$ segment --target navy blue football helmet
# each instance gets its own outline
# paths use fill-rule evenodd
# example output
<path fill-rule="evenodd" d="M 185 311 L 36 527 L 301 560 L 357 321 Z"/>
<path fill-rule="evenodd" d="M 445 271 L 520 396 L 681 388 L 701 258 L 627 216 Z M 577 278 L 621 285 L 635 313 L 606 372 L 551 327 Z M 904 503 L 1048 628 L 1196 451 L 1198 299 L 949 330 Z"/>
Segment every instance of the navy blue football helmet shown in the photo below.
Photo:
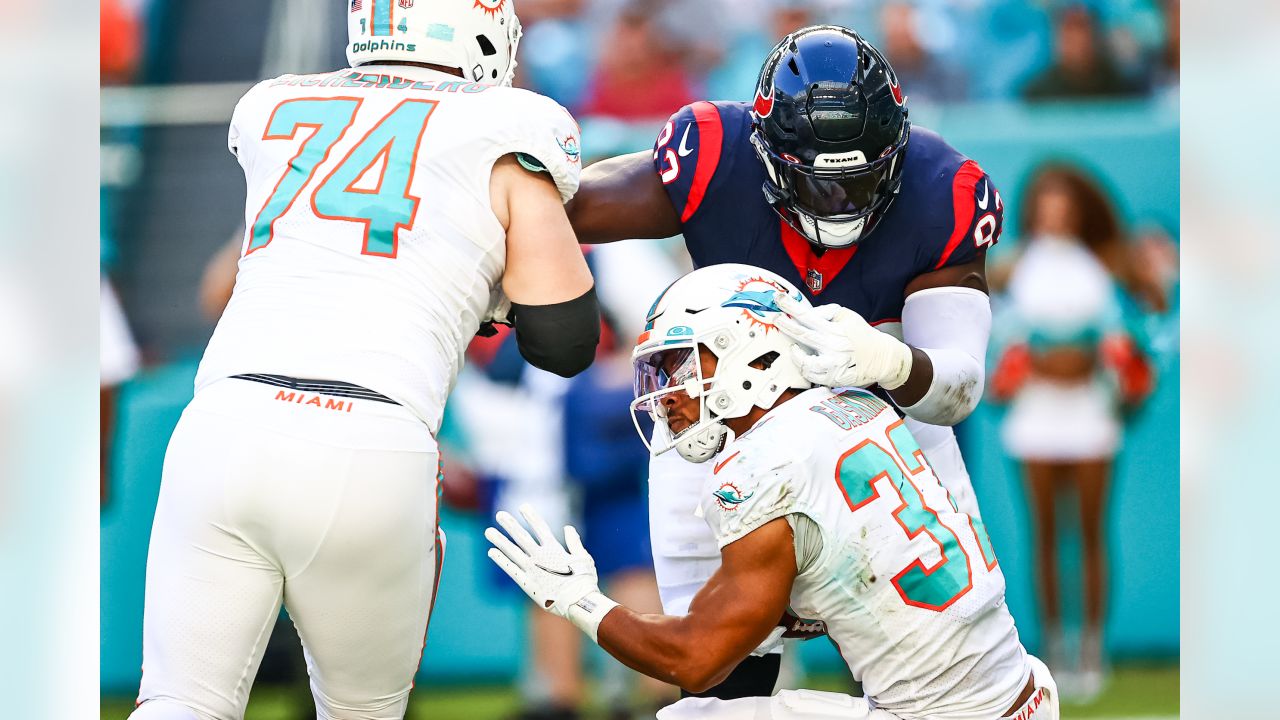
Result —
<path fill-rule="evenodd" d="M 802 28 L 784 38 L 771 52 L 762 69 L 752 110 L 753 126 L 751 141 L 768 174 L 763 189 L 767 200 L 785 221 L 812 243 L 822 248 L 846 248 L 872 233 L 899 190 L 910 130 L 904 96 L 892 68 L 881 53 L 853 31 L 833 24 Z"/>

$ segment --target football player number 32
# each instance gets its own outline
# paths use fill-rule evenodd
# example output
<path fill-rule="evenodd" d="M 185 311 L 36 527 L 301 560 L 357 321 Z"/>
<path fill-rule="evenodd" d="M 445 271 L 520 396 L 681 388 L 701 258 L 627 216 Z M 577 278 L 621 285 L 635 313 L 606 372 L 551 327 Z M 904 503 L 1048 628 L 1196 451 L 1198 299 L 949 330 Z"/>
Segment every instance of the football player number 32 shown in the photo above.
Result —
<path fill-rule="evenodd" d="M 928 506 L 919 488 L 912 478 L 928 469 L 919 446 L 900 420 L 888 429 L 883 446 L 872 439 L 865 440 L 844 454 L 836 465 L 836 477 L 843 490 L 850 509 L 856 511 L 882 497 L 898 502 L 891 514 L 910 540 L 925 534 L 939 550 L 940 559 L 929 565 L 920 557 L 896 574 L 891 580 L 905 604 L 941 612 L 965 594 L 972 586 L 972 562 L 955 529 L 943 524 L 936 510 Z M 989 538 L 980 520 L 975 519 L 959 529 L 971 531 L 977 538 L 983 561 L 989 571 L 997 564 Z"/>
<path fill-rule="evenodd" d="M 300 128 L 311 128 L 311 134 L 304 140 L 252 225 L 247 253 L 266 247 L 273 240 L 275 224 L 291 208 L 314 177 L 322 170 L 327 173 L 309 198 L 316 217 L 363 224 L 364 232 L 362 254 L 387 257 L 396 257 L 398 230 L 411 227 L 420 199 L 409 194 L 417 152 L 436 101 L 407 100 L 398 105 L 361 138 L 346 155 L 331 163 L 330 152 L 355 122 L 362 100 L 355 98 L 286 100 L 273 111 L 262 139 L 294 141 Z M 371 179 L 365 177 L 380 164 L 380 176 Z M 355 187 L 363 177 L 367 182 Z"/>

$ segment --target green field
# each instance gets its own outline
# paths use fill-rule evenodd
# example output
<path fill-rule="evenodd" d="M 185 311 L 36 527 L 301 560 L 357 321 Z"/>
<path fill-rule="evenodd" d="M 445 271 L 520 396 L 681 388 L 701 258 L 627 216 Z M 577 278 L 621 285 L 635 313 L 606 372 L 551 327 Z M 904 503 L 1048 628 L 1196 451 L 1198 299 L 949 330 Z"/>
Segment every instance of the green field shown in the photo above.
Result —
<path fill-rule="evenodd" d="M 1067 720 L 1075 718 L 1125 720 L 1132 718 L 1177 718 L 1179 710 L 1179 672 L 1177 666 L 1153 666 L 1129 665 L 1116 668 L 1106 690 L 1098 701 L 1088 706 L 1064 704 L 1062 717 Z M 503 720 L 519 706 L 515 689 L 505 687 L 450 688 L 420 686 L 415 692 L 409 720 Z M 313 716 L 306 712 L 300 692 L 268 687 L 255 689 L 245 720 L 300 720 Z M 125 720 L 132 708 L 132 699 L 103 698 L 101 720 Z M 841 690 L 842 678 L 820 677 L 806 685 L 819 689 Z"/>

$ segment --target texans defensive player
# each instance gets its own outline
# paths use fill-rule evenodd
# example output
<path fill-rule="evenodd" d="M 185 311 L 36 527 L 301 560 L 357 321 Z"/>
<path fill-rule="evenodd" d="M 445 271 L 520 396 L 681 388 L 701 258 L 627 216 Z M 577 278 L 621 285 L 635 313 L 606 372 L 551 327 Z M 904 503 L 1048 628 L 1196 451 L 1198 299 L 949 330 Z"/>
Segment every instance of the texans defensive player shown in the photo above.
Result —
<path fill-rule="evenodd" d="M 910 429 L 960 509 L 980 523 L 978 506 L 951 426 L 968 416 L 982 396 L 991 315 L 985 273 L 985 250 L 999 239 L 1004 217 L 1001 196 L 980 166 L 948 145 L 936 132 L 909 124 L 904 91 L 882 53 L 848 28 L 826 25 L 803 28 L 781 40 L 764 62 L 754 102 L 697 102 L 678 111 L 662 129 L 653 150 L 608 159 L 584 169 L 580 191 L 567 208 L 579 241 L 594 243 L 682 234 L 696 267 L 733 261 L 767 268 L 798 286 L 819 308 L 785 307 L 797 320 L 779 325 L 810 350 L 798 359 L 808 380 L 832 387 L 880 387 L 906 415 Z M 651 462 L 650 514 L 656 572 L 666 614 L 681 615 L 720 563 L 715 541 L 704 522 L 693 515 L 697 490 L 708 470 L 667 453 Z M 770 694 L 777 677 L 779 656 L 767 654 L 749 659 L 721 685 L 706 694 L 723 698 Z"/>

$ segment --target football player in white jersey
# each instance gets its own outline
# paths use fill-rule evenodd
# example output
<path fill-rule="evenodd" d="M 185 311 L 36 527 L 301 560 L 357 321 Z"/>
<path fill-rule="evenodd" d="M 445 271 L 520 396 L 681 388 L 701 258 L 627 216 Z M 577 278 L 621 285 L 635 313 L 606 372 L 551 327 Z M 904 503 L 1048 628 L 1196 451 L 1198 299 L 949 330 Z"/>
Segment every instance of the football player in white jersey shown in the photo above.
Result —
<path fill-rule="evenodd" d="M 1004 600 L 1005 581 L 980 520 L 958 511 L 898 413 L 867 390 L 811 388 L 792 355 L 793 340 L 776 328 L 781 297 L 793 298 L 801 310 L 808 302 L 780 276 L 748 265 L 714 265 L 695 271 L 673 284 L 655 303 L 635 350 L 637 414 L 650 416 L 657 428 L 651 450 L 656 455 L 674 449 L 689 462 L 714 461 L 697 509 L 717 539 L 723 561 L 683 617 L 638 614 L 599 593 L 593 561 L 572 527 L 566 527 L 564 547 L 536 513 L 522 509 L 532 534 L 510 514 L 496 518 L 508 535 L 490 527 L 491 557 L 546 610 L 566 617 L 625 665 L 696 693 L 715 685 L 765 639 L 782 633 L 778 620 L 788 614 L 821 621 L 867 695 L 862 698 L 803 690 L 743 699 L 687 698 L 659 712 L 659 720 L 690 718 L 725 720 L 900 718 L 904 720 L 1057 719 L 1057 691 L 1045 666 L 1025 651 Z"/>
<path fill-rule="evenodd" d="M 592 280 L 562 205 L 577 189 L 580 166 L 579 129 L 566 111 L 545 97 L 510 87 L 520 29 L 510 0 L 350 1 L 348 69 L 320 75 L 282 77 L 256 85 L 235 108 L 228 142 L 247 175 L 246 229 L 234 293 L 201 362 L 194 395 L 169 444 L 148 559 L 144 630 L 144 672 L 135 720 L 232 720 L 241 718 L 268 636 L 283 602 L 302 638 L 319 719 L 402 719 L 422 653 L 445 543 L 438 529 L 439 454 L 434 435 L 469 341 L 485 321 L 513 318 L 520 350 L 533 365 L 569 377 L 591 363 L 600 324 Z"/>

